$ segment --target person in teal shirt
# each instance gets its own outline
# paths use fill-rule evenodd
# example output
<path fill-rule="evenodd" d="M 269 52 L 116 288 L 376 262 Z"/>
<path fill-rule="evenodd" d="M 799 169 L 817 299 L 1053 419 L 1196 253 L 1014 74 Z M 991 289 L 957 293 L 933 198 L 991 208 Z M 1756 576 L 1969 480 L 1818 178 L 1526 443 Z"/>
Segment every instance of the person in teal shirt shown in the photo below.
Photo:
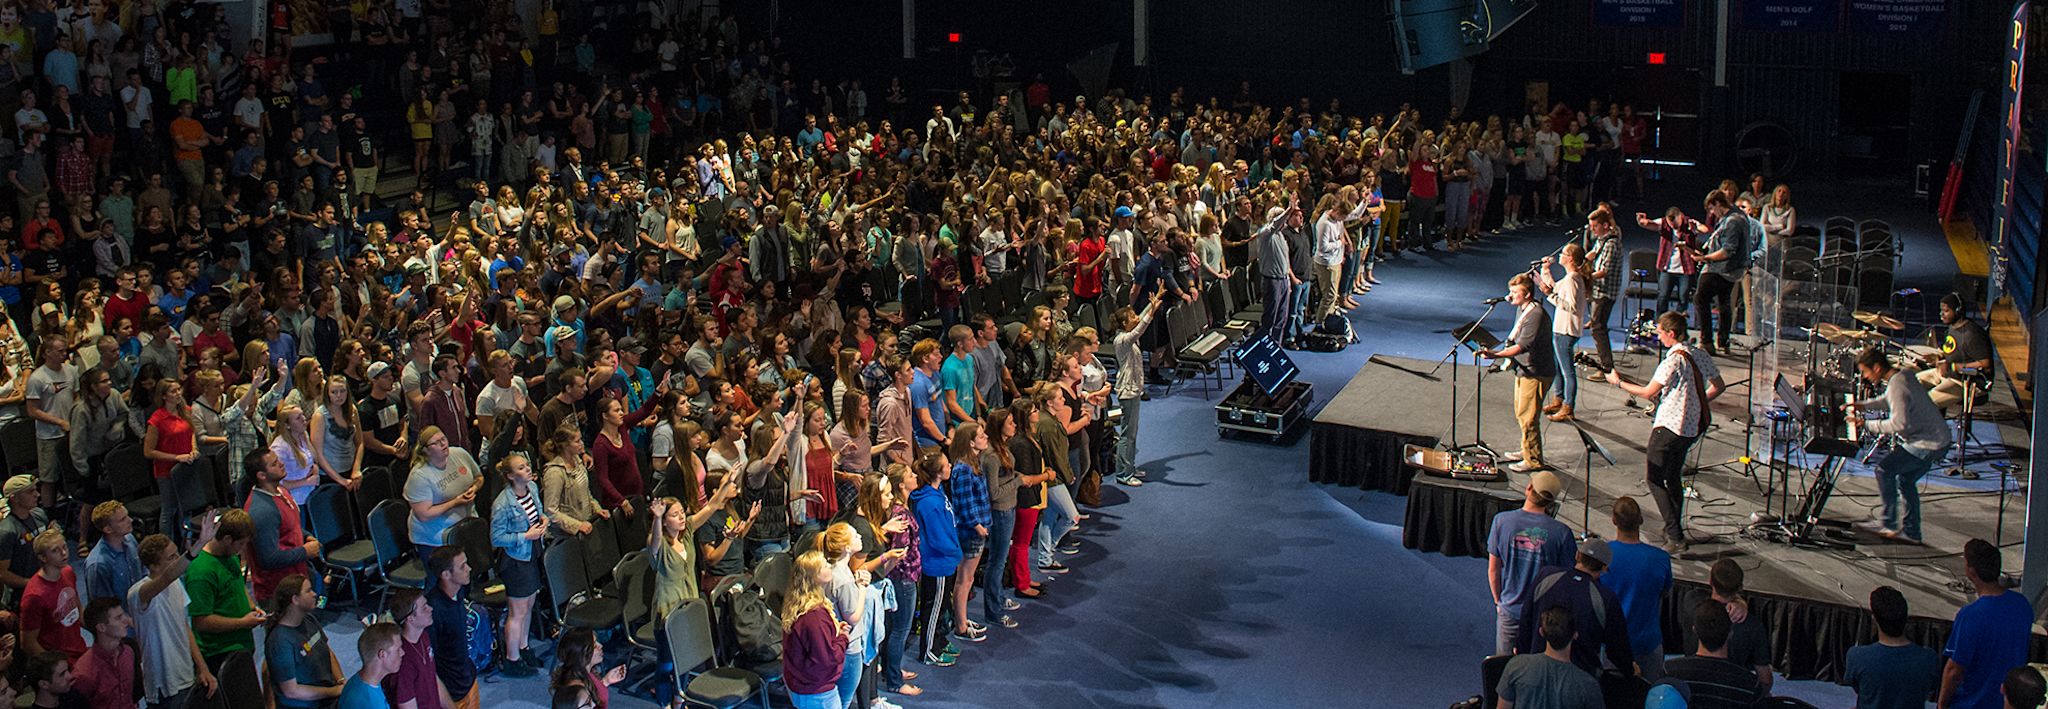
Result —
<path fill-rule="evenodd" d="M 977 347 L 977 339 L 968 325 L 954 325 L 946 334 L 953 346 L 953 354 L 946 358 L 940 373 L 942 400 L 952 423 L 956 424 L 973 419 L 977 410 L 977 388 L 975 384 L 975 368 L 970 352 Z"/>
<path fill-rule="evenodd" d="M 392 709 L 381 685 L 385 678 L 396 672 L 404 656 L 401 628 L 394 623 L 384 622 L 371 625 L 362 632 L 357 642 L 362 668 L 347 680 L 337 703 L 337 709 Z"/>

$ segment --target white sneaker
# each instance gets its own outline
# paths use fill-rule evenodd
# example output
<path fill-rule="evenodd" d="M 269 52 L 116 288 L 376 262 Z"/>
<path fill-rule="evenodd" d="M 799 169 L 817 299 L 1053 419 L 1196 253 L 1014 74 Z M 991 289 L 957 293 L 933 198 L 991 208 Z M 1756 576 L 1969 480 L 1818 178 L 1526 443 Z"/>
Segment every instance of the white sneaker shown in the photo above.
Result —
<path fill-rule="evenodd" d="M 883 697 L 877 696 L 869 705 L 875 709 L 900 709 L 899 705 L 897 705 Z"/>

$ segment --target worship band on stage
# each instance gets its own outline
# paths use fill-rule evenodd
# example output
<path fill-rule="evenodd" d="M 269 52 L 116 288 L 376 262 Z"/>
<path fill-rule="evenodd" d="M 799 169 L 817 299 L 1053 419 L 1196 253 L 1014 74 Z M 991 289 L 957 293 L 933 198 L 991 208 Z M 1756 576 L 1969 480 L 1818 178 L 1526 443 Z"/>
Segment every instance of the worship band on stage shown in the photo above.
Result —
<path fill-rule="evenodd" d="M 1749 192 L 1730 200 L 1730 183 L 1702 198 L 1706 219 L 1694 221 L 1674 206 L 1655 221 L 1638 211 L 1636 224 L 1659 233 L 1656 310 L 1641 313 L 1642 324 L 1653 329 L 1660 359 L 1648 381 L 1632 382 L 1616 371 L 1609 322 L 1625 281 L 1621 235 L 1610 204 L 1597 205 L 1573 240 L 1508 279 L 1504 301 L 1516 307 L 1512 327 L 1497 347 L 1480 349 L 1478 355 L 1504 363 L 1515 376 L 1513 403 L 1521 448 L 1497 457 L 1510 473 L 1531 473 L 1550 467 L 1543 450 L 1542 421 L 1572 423 L 1579 417 L 1579 363 L 1631 397 L 1654 401 L 1645 476 L 1663 526 L 1666 550 L 1676 553 L 1690 547 L 1683 519 L 1686 460 L 1713 421 L 1710 406 L 1729 389 L 1714 358 L 1765 356 L 1734 343 L 1737 294 L 1746 313 L 1744 331 L 1759 345 L 1774 336 L 1760 330 L 1758 280 L 1779 227 Z M 1875 469 L 1883 502 L 1882 518 L 1860 524 L 1870 533 L 1895 542 L 1921 544 L 1920 498 L 1915 482 L 1946 458 L 1955 438 L 1946 419 L 1983 395 L 1991 368 L 1990 340 L 1958 294 L 1940 299 L 1940 347 L 1900 345 L 1885 333 L 1905 326 L 1884 313 L 1857 311 L 1860 330 L 1825 323 L 1809 330 L 1812 346 L 1824 346 L 1855 371 L 1807 373 L 1808 398 L 1837 389 L 1865 393 L 1842 403 L 1856 450 L 1878 446 Z M 1351 217 L 1341 199 L 1319 222 Z M 1266 235 L 1289 217 L 1275 206 Z M 1593 355 L 1575 351 L 1582 336 L 1593 337 Z M 1759 397 L 1770 395 L 1769 383 L 1750 382 Z M 1971 479 L 1977 475 L 1958 464 L 1954 473 Z M 1774 192 L 1775 204 L 1784 204 L 1783 186 Z"/>

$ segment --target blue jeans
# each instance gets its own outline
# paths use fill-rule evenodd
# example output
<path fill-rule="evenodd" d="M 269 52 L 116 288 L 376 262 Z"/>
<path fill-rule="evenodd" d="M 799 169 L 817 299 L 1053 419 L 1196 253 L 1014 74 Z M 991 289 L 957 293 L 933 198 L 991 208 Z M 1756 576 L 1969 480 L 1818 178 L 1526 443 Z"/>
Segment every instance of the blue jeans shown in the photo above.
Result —
<path fill-rule="evenodd" d="M 1314 323 L 1304 323 L 1312 283 L 1310 279 L 1304 279 L 1301 283 L 1293 285 L 1289 303 L 1288 320 L 1289 330 L 1288 334 L 1290 338 L 1298 338 L 1313 327 Z"/>
<path fill-rule="evenodd" d="M 1053 559 L 1053 549 L 1057 542 L 1073 528 L 1078 520 L 1078 510 L 1066 485 L 1055 484 L 1048 486 L 1047 507 L 1043 511 L 1037 528 L 1034 553 L 1034 562 L 1041 566 L 1051 563 Z"/>
<path fill-rule="evenodd" d="M 1016 515 L 1014 510 L 992 510 L 992 520 L 988 526 L 987 547 L 982 557 L 983 604 L 985 618 L 992 621 L 1002 615 L 1004 602 L 1010 597 L 1011 589 L 1003 581 L 1010 555 L 1009 550 L 1014 535 Z"/>
<path fill-rule="evenodd" d="M 1363 249 L 1353 250 L 1346 254 L 1337 284 L 1339 299 L 1350 296 L 1362 266 Z"/>
<path fill-rule="evenodd" d="M 913 622 L 917 603 L 918 585 L 916 581 L 891 578 L 887 581 L 894 585 L 897 607 L 888 611 L 884 619 L 885 638 L 880 651 L 883 687 L 892 691 L 899 689 L 904 685 L 902 677 L 903 657 Z"/>
<path fill-rule="evenodd" d="M 1903 446 L 1897 446 L 1877 464 L 1875 474 L 1881 493 L 1884 528 L 1896 530 L 1913 539 L 1921 539 L 1921 504 L 1916 482 L 1929 471 L 1934 462 L 1944 459 L 1949 447 L 1924 454 Z M 1899 501 L 1903 497 L 1905 504 L 1903 523 L 1900 518 Z"/>
<path fill-rule="evenodd" d="M 1656 313 L 1668 312 L 1668 304 L 1674 302 L 1678 305 L 1679 311 L 1683 315 L 1689 302 L 1688 291 L 1689 275 L 1667 272 L 1659 272 L 1656 304 Z"/>
<path fill-rule="evenodd" d="M 1364 226 L 1364 234 L 1360 251 L 1363 255 L 1364 262 L 1368 267 L 1380 261 L 1379 251 L 1383 235 L 1381 225 L 1377 220 Z"/>
<path fill-rule="evenodd" d="M 845 704 L 841 699 L 839 691 L 835 687 L 816 694 L 803 694 L 792 692 L 788 693 L 794 709 L 845 709 Z"/>
<path fill-rule="evenodd" d="M 1556 364 L 1557 374 L 1554 380 L 1553 388 L 1566 406 L 1574 406 L 1578 385 L 1578 379 L 1571 358 L 1579 337 L 1553 333 L 1551 338 L 1554 360 Z M 1572 317 L 1567 312 L 1564 317 Z"/>
<path fill-rule="evenodd" d="M 1140 470 L 1135 458 L 1139 428 L 1142 397 L 1119 398 L 1122 412 L 1123 428 L 1116 446 L 1116 458 L 1118 463 L 1117 476 L 1121 479 L 1134 479 Z"/>
<path fill-rule="evenodd" d="M 767 540 L 763 541 L 749 539 L 744 541 L 745 562 L 749 568 L 759 564 L 761 560 L 770 555 L 790 550 L 790 543 L 787 539 Z"/>
<path fill-rule="evenodd" d="M 847 709 L 851 704 L 856 694 L 864 666 L 861 660 L 861 649 L 856 647 L 848 647 L 844 661 L 841 676 L 836 684 L 835 693 L 841 701 L 837 709 Z"/>

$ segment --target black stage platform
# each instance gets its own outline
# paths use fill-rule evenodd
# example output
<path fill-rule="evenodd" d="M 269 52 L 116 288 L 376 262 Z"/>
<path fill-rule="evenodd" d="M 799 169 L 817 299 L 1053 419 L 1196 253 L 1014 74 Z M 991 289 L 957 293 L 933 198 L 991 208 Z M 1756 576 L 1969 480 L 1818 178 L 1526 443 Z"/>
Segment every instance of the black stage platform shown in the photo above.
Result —
<path fill-rule="evenodd" d="M 1704 596 L 1707 568 L 1718 558 L 1733 558 L 1742 564 L 1756 608 L 1770 618 L 1778 670 L 1793 678 L 1836 679 L 1845 650 L 1875 637 L 1863 608 L 1872 587 L 1891 584 L 1907 595 L 1914 618 L 1908 635 L 1939 648 L 1955 612 L 1972 598 L 1962 581 L 1959 551 L 1969 537 L 1994 538 L 1998 493 L 1963 489 L 1932 473 L 1922 481 L 1925 547 L 1893 544 L 1840 529 L 1835 534 L 1861 543 L 1848 550 L 1821 550 L 1741 537 L 1752 513 L 1763 510 L 1769 471 L 1759 466 L 1754 480 L 1735 462 L 1744 446 L 1745 360 L 1724 357 L 1716 360 L 1730 388 L 1714 405 L 1715 426 L 1695 449 L 1692 488 L 1698 495 L 1686 505 L 1687 526 L 1696 535 L 1713 535 L 1674 561 L 1675 602 L 1665 603 L 1667 614 Z M 1434 362 L 1375 355 L 1312 421 L 1309 472 L 1311 480 L 1408 496 L 1403 543 L 1420 551 L 1483 557 L 1491 516 L 1520 505 L 1523 474 L 1499 483 L 1474 483 L 1419 475 L 1400 461 L 1403 445 L 1474 441 L 1475 368 L 1468 363 L 1458 372 L 1459 430 L 1451 432 L 1451 368 L 1447 365 L 1430 375 Z M 1590 531 L 1611 538 L 1610 505 L 1617 496 L 1635 496 L 1652 518 L 1644 529 L 1659 529 L 1644 477 L 1644 444 L 1651 426 L 1648 416 L 1625 407 L 1626 395 L 1611 384 L 1581 379 L 1577 412 L 1580 426 L 1617 458 L 1613 466 L 1595 457 L 1592 469 Z M 1557 516 L 1574 529 L 1584 531 L 1586 452 L 1572 426 L 1545 421 L 1545 456 L 1565 482 L 1567 497 Z M 1512 374 L 1486 374 L 1483 418 L 1485 442 L 1503 453 L 1520 447 L 1512 412 Z M 1866 475 L 1844 474 L 1824 517 L 1842 525 L 1872 516 L 1880 504 L 1875 481 Z M 2024 495 L 2007 499 L 2005 566 L 2011 572 L 2019 567 Z M 1621 370 L 1638 382 L 1648 377 L 1653 360 L 1639 355 L 1622 357 Z M 1794 508 L 1811 477 L 1795 470 L 1791 476 Z M 2048 636 L 2036 628 L 2035 660 L 2048 659 Z M 1675 618 L 1666 617 L 1667 630 L 1676 630 Z"/>

